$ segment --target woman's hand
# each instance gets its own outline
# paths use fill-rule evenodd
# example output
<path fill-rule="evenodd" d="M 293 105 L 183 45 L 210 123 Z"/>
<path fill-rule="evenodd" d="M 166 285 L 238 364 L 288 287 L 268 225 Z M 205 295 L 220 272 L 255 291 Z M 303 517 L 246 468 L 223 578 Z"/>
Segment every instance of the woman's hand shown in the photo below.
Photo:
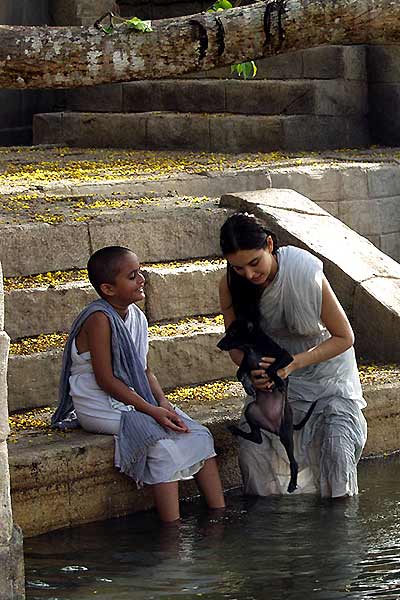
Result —
<path fill-rule="evenodd" d="M 159 406 L 153 409 L 150 414 L 161 426 L 167 429 L 177 432 L 186 433 L 190 431 L 186 424 L 182 420 L 175 411 L 171 408 L 166 408 Z"/>
<path fill-rule="evenodd" d="M 270 367 L 275 362 L 275 358 L 269 357 L 263 357 L 259 363 L 260 369 L 251 371 L 251 378 L 255 388 L 261 391 L 266 391 L 272 388 L 274 384 L 273 382 L 266 373 L 266 369 Z M 296 355 L 294 356 L 293 361 L 286 366 L 278 370 L 277 374 L 281 379 L 285 379 L 299 367 Z"/>

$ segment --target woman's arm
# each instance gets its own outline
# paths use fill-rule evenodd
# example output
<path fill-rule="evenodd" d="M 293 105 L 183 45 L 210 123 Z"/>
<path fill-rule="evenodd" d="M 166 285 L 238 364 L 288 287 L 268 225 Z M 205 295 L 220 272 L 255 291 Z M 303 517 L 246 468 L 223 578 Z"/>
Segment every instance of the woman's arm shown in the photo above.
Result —
<path fill-rule="evenodd" d="M 91 357 L 94 374 L 99 387 L 112 397 L 127 405 L 133 405 L 135 409 L 151 416 L 162 426 L 176 431 L 182 431 L 182 423 L 178 416 L 176 419 L 170 412 L 159 406 L 154 406 L 146 401 L 113 374 L 112 365 L 111 342 L 111 330 L 108 318 L 103 312 L 96 312 L 89 317 L 84 324 L 82 333 L 86 336 L 87 342 Z"/>
<path fill-rule="evenodd" d="M 325 361 L 338 355 L 344 352 L 354 344 L 354 335 L 351 326 L 343 309 L 325 276 L 323 276 L 322 285 L 322 295 L 321 320 L 331 335 L 331 337 L 320 344 L 304 352 L 295 355 L 292 363 L 277 372 L 278 376 L 285 378 L 297 369 L 305 367 Z M 268 357 L 267 360 L 263 360 L 260 365 L 266 368 L 274 361 Z"/>

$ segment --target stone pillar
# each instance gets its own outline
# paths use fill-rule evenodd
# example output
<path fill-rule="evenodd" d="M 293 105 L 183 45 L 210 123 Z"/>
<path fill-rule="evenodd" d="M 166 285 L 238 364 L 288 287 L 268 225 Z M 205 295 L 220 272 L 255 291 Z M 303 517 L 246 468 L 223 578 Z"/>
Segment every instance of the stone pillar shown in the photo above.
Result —
<path fill-rule="evenodd" d="M 13 525 L 11 505 L 7 444 L 6 442 L 9 431 L 8 422 L 7 393 L 7 368 L 9 344 L 9 338 L 4 329 L 4 301 L 1 264 L 0 265 L 0 600 L 21 600 L 25 597 L 24 588 L 23 544 L 21 530 Z"/>

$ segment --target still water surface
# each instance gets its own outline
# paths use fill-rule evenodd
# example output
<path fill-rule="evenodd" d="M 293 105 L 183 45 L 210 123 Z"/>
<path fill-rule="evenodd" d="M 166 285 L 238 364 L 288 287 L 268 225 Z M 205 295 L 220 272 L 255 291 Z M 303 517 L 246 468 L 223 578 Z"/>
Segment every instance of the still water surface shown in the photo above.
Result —
<path fill-rule="evenodd" d="M 198 504 L 185 506 L 181 526 L 173 529 L 160 529 L 154 513 L 147 513 L 52 533 L 25 541 L 27 600 L 173 600 L 283 600 L 400 599 L 400 456 L 384 460 L 366 461 L 359 468 L 360 496 L 356 499 L 332 502 L 306 496 L 250 499 L 235 495 L 229 497 L 229 509 L 224 516 L 211 516 Z"/>

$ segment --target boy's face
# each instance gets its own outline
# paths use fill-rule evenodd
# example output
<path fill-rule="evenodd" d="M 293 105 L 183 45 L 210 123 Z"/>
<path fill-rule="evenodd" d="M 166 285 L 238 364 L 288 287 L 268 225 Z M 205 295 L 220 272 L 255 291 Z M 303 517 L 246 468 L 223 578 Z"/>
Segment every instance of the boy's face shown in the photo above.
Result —
<path fill-rule="evenodd" d="M 133 253 L 125 254 L 121 259 L 119 272 L 115 278 L 114 284 L 109 286 L 111 294 L 110 300 L 122 306 L 128 306 L 133 303 L 139 302 L 145 298 L 144 287 L 145 279 L 140 270 L 140 265 L 137 256 Z"/>

